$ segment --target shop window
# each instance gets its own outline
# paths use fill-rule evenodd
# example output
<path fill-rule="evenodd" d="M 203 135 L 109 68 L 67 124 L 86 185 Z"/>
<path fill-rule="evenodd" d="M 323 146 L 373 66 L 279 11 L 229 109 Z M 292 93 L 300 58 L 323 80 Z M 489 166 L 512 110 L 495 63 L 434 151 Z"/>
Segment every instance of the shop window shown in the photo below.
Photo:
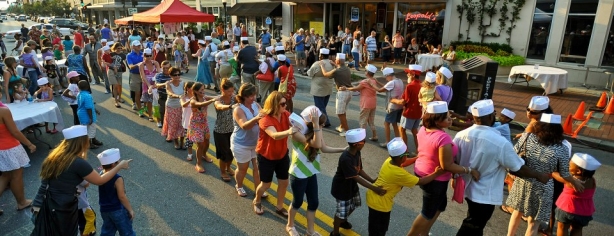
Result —
<path fill-rule="evenodd" d="M 612 20 L 610 23 L 610 28 L 609 32 L 605 35 L 607 37 L 606 42 L 604 53 L 602 60 L 602 66 L 614 66 L 614 16 Z"/>
<path fill-rule="evenodd" d="M 584 64 L 585 62 L 590 41 L 592 34 L 598 2 L 598 0 L 572 0 L 567 20 L 561 53 L 559 59 L 560 62 L 569 62 L 573 63 Z"/>
<path fill-rule="evenodd" d="M 427 4 L 415 3 L 399 3 L 399 11 L 398 26 L 405 37 L 406 45 L 411 39 L 416 38 L 420 42 L 426 41 L 435 46 L 441 44 L 442 40 L 446 3 L 431 3 Z"/>
<path fill-rule="evenodd" d="M 533 23 L 531 29 L 531 36 L 529 42 L 529 48 L 527 54 L 527 58 L 536 59 L 542 60 L 545 59 L 545 53 L 548 46 L 549 35 L 552 23 L 553 14 L 555 7 L 555 1 L 551 0 L 538 0 L 534 12 L 533 19 Z"/>

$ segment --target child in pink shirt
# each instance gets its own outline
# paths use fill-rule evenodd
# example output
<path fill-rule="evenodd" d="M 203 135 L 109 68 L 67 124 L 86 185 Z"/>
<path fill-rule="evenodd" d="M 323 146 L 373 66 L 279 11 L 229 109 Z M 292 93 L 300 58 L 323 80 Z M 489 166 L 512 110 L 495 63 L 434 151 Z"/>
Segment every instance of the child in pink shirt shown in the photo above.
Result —
<path fill-rule="evenodd" d="M 374 122 L 374 118 L 376 109 L 376 105 L 377 101 L 376 93 L 383 85 L 379 84 L 377 80 L 373 76 L 377 69 L 374 65 L 367 65 L 366 78 L 361 81 L 358 86 L 346 88 L 344 87 L 340 89 L 346 89 L 352 91 L 360 91 L 360 113 L 359 122 L 360 128 L 366 129 L 367 123 L 370 127 L 372 132 L 372 137 L 368 140 L 374 141 L 378 141 L 376 129 Z"/>
<path fill-rule="evenodd" d="M 570 235 L 582 235 L 582 228 L 588 226 L 588 223 L 593 219 L 592 216 L 595 211 L 594 200 L 593 200 L 596 187 L 596 183 L 593 177 L 596 170 L 601 164 L 593 157 L 587 154 L 577 153 L 572 156 L 569 166 L 569 172 L 574 178 L 582 183 L 584 187 L 584 191 L 580 192 L 575 191 L 569 184 L 565 184 L 563 191 L 556 202 L 555 218 L 558 222 L 557 236 Z M 565 182 L 557 172 L 553 172 L 553 177 L 561 182 Z M 569 231 L 570 225 L 572 229 Z"/>

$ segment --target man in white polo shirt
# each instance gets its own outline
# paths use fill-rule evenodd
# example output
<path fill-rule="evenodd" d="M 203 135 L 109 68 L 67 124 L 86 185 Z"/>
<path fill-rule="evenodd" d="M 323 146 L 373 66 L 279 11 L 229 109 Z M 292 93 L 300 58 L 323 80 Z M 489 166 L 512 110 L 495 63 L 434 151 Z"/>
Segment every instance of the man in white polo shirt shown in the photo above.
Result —
<path fill-rule="evenodd" d="M 483 236 L 483 230 L 493 213 L 496 205 L 501 205 L 503 198 L 503 183 L 506 173 L 506 169 L 518 176 L 524 178 L 534 178 L 545 184 L 550 178 L 550 173 L 542 173 L 536 172 L 524 165 L 524 161 L 517 155 L 511 143 L 506 141 L 492 126 L 495 120 L 494 106 L 492 100 L 481 100 L 471 105 L 471 112 L 474 117 L 474 125 L 458 133 L 453 141 L 458 148 L 457 160 L 459 165 L 468 167 L 479 171 L 481 178 L 477 181 L 473 180 L 471 174 L 461 175 L 465 183 L 465 190 L 464 194 L 468 207 L 468 213 L 456 236 Z"/>

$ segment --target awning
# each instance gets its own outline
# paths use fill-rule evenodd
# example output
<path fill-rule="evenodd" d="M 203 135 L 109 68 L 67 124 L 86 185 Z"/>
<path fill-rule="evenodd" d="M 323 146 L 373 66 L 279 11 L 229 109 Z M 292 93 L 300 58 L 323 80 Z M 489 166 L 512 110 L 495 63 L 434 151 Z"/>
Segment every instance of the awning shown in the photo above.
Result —
<path fill-rule="evenodd" d="M 273 2 L 269 3 L 238 3 L 233 6 L 228 12 L 229 15 L 240 16 L 282 16 L 281 7 L 281 3 L 277 3 Z"/>

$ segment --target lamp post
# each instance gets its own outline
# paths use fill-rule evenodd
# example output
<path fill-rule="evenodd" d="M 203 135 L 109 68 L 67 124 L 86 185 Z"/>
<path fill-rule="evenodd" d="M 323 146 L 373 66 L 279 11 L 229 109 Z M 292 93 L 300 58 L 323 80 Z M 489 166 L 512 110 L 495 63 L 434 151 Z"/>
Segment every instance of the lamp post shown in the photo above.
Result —
<path fill-rule="evenodd" d="M 224 10 L 224 26 L 222 27 L 224 30 L 224 37 L 227 41 L 228 40 L 227 29 L 226 30 L 227 24 L 227 13 L 226 9 L 227 4 L 227 0 L 222 0 L 222 2 Z"/>

